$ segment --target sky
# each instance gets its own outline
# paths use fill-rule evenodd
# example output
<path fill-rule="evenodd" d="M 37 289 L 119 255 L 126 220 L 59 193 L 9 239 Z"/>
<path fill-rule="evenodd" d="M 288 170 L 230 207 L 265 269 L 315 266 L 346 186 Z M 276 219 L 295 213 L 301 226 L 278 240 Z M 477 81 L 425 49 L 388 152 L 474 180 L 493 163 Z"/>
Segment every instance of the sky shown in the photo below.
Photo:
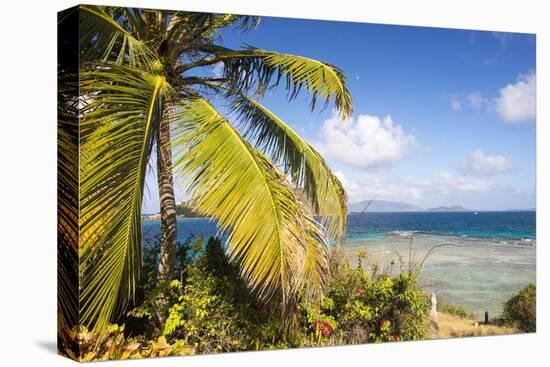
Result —
<path fill-rule="evenodd" d="M 346 121 L 340 120 L 331 105 L 311 111 L 306 92 L 289 102 L 283 87 L 266 96 L 261 101 L 316 148 L 341 180 L 352 203 L 373 198 L 404 202 L 426 208 L 439 206 L 460 205 L 477 211 L 535 208 L 536 158 L 535 94 L 536 90 L 536 40 L 534 35 L 463 30 L 263 17 L 259 28 L 245 34 L 235 30 L 223 31 L 222 45 L 232 48 L 251 46 L 318 59 L 339 67 L 344 73 L 353 100 L 354 116 Z M 158 194 L 155 189 L 156 175 L 153 164 L 146 181 L 149 190 L 144 202 L 143 213 L 158 213 Z M 177 201 L 186 199 L 184 188 L 176 187 Z"/>

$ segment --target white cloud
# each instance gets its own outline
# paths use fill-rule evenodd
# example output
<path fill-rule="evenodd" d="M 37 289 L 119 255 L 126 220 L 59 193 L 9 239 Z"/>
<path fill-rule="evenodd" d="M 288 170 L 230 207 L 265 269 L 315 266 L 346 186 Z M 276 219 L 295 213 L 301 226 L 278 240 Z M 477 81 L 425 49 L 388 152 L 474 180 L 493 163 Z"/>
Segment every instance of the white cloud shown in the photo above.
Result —
<path fill-rule="evenodd" d="M 360 115 L 356 118 L 341 120 L 334 114 L 330 119 L 326 120 L 321 129 L 319 141 L 314 144 L 321 154 L 326 158 L 337 160 L 350 165 L 362 168 L 385 165 L 402 158 L 410 148 L 417 145 L 415 136 L 404 132 L 403 128 L 399 125 L 394 125 L 392 118 L 388 116 L 382 119 L 376 116 Z"/>
<path fill-rule="evenodd" d="M 483 97 L 481 93 L 479 92 L 475 92 L 471 93 L 466 97 L 468 102 L 470 106 L 476 109 L 480 109 L 485 105 L 489 102 L 488 101 L 487 98 Z"/>
<path fill-rule="evenodd" d="M 509 172 L 514 169 L 514 165 L 509 159 L 502 155 L 493 155 L 495 156 L 486 155 L 483 151 L 478 149 L 471 154 L 467 159 L 463 161 L 459 169 L 464 174 L 475 176 L 487 176 L 500 174 Z"/>
<path fill-rule="evenodd" d="M 473 192 L 486 192 L 492 190 L 494 187 L 494 183 L 490 181 L 483 179 L 459 176 L 453 174 L 445 171 L 436 174 L 431 183 L 431 187 L 430 191 L 435 191 L 442 194 L 450 194 L 458 191 Z"/>
<path fill-rule="evenodd" d="M 340 172 L 335 173 L 342 183 L 351 202 L 369 199 L 376 195 L 381 199 L 419 203 L 433 202 L 452 203 L 460 198 L 470 195 L 487 193 L 498 188 L 496 183 L 486 179 L 476 177 L 457 175 L 444 170 L 436 173 L 429 178 L 418 180 L 393 176 L 358 174 L 349 177 Z"/>
<path fill-rule="evenodd" d="M 515 84 L 510 84 L 499 90 L 499 95 L 495 100 L 495 108 L 498 115 L 506 122 L 514 122 L 533 121 L 536 116 L 536 75 L 532 72 L 527 74 L 523 74 L 519 76 Z"/>
<path fill-rule="evenodd" d="M 461 111 L 462 109 L 462 105 L 458 97 L 454 96 L 450 98 L 450 105 L 453 111 Z"/>

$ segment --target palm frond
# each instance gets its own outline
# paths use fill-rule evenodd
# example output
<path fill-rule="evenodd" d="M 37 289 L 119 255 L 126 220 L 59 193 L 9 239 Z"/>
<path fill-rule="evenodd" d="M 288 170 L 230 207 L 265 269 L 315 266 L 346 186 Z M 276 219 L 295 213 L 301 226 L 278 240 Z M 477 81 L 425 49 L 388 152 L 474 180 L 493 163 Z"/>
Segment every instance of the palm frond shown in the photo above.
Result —
<path fill-rule="evenodd" d="M 323 291 L 324 286 L 329 277 L 330 269 L 329 263 L 330 253 L 329 246 L 325 239 L 323 226 L 311 217 L 306 215 L 304 219 L 306 226 L 306 249 L 304 267 L 305 280 L 304 281 L 304 297 L 313 304 L 318 305 L 324 294 Z"/>
<path fill-rule="evenodd" d="M 141 209 L 146 169 L 162 115 L 164 102 L 171 90 L 163 76 L 148 74 L 132 68 L 106 65 L 82 74 L 82 91 L 89 101 L 83 112 L 81 131 L 83 144 L 81 150 L 81 232 L 82 284 L 81 303 L 83 324 L 96 327 L 105 325 L 117 311 L 124 307 L 133 294 L 141 267 Z"/>
<path fill-rule="evenodd" d="M 245 32 L 248 32 L 253 30 L 258 27 L 261 23 L 261 17 L 257 16 L 241 15 L 243 16 L 239 16 L 238 20 L 238 24 L 237 28 Z"/>
<path fill-rule="evenodd" d="M 125 28 L 102 7 L 89 5 L 80 5 L 80 43 L 82 52 L 81 56 L 81 60 L 86 62 L 109 61 L 115 62 L 119 64 L 128 64 L 140 68 L 147 68 L 151 61 L 155 59 L 155 54 L 142 40 L 135 38 L 133 34 Z"/>
<path fill-rule="evenodd" d="M 284 173 L 278 169 L 262 154 L 247 143 L 239 134 L 235 128 L 203 98 L 191 98 L 185 102 L 181 109 L 175 116 L 173 124 L 173 143 L 176 150 L 175 170 L 177 175 L 187 184 L 195 207 L 201 214 L 217 219 L 220 229 L 229 232 L 227 251 L 231 260 L 238 262 L 243 277 L 260 298 L 266 300 L 279 295 L 286 315 L 293 313 L 288 310 L 295 306 L 297 289 L 303 284 L 306 229 L 302 220 L 300 208 L 295 194 L 289 186 Z"/>
<path fill-rule="evenodd" d="M 342 118 L 346 118 L 352 115 L 352 105 L 351 96 L 346 86 L 344 73 L 336 66 L 306 57 L 253 48 L 240 51 L 229 50 L 222 47 L 210 47 L 216 56 L 202 63 L 224 62 L 224 77 L 230 80 L 229 85 L 231 89 L 243 91 L 255 90 L 258 95 L 262 95 L 269 86 L 274 87 L 279 85 L 284 76 L 289 100 L 294 99 L 303 87 L 311 94 L 311 108 L 314 109 L 318 100 L 324 101 L 325 108 L 332 99 L 336 109 Z"/>
<path fill-rule="evenodd" d="M 57 217 L 58 249 L 57 256 L 58 278 L 58 330 L 60 336 L 79 324 L 79 261 L 78 252 L 79 230 L 79 209 L 78 200 L 79 196 L 78 147 L 78 92 L 77 75 L 61 72 L 59 77 L 58 94 L 58 148 Z"/>
<path fill-rule="evenodd" d="M 320 154 L 274 113 L 258 102 L 242 94 L 238 94 L 233 100 L 233 107 L 244 126 L 245 136 L 253 141 L 255 145 L 272 156 L 275 162 L 280 162 L 290 174 L 294 183 L 304 191 L 312 205 L 314 214 L 320 217 L 323 224 L 326 228 L 330 238 L 340 241 L 344 234 L 347 218 L 347 200 L 344 189 L 338 179 L 332 172 Z"/>
<path fill-rule="evenodd" d="M 213 44 L 215 40 L 221 38 L 221 29 L 226 28 L 234 24 L 244 32 L 256 27 L 260 20 L 256 17 L 227 14 L 196 13 L 194 12 L 176 12 L 172 17 L 168 25 L 166 35 L 168 55 L 174 61 L 183 53 L 187 53 L 188 56 L 198 56 L 203 50 L 203 48 Z"/>

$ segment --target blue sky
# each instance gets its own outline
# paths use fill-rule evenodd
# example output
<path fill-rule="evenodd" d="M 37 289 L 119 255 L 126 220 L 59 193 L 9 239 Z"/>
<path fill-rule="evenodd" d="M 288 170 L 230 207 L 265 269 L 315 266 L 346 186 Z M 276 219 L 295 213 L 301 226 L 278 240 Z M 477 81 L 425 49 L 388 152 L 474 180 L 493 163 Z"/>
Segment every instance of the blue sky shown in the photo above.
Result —
<path fill-rule="evenodd" d="M 456 204 L 479 210 L 499 210 L 513 208 L 533 208 L 535 204 L 535 72 L 535 35 L 293 19 L 263 18 L 259 29 L 245 34 L 235 31 L 222 33 L 224 46 L 234 48 L 247 45 L 319 59 L 337 66 L 345 73 L 354 104 L 354 117 L 347 121 L 340 121 L 331 108 L 311 112 L 306 93 L 289 103 L 285 91 L 281 89 L 264 98 L 263 103 L 278 115 L 318 149 L 343 182 L 351 202 L 369 199 L 376 195 L 381 199 L 401 201 L 425 207 Z M 143 212 L 158 212 L 158 195 L 155 190 L 155 173 L 152 169 L 147 180 L 150 193 L 145 199 Z M 184 188 L 177 188 L 178 200 L 185 199 Z"/>

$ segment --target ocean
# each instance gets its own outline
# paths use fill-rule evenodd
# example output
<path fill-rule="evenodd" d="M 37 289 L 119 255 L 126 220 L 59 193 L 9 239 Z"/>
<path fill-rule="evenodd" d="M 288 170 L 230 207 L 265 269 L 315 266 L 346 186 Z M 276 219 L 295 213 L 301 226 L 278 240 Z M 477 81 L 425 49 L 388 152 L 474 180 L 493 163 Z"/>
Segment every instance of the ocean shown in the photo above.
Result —
<path fill-rule="evenodd" d="M 348 225 L 344 246 L 349 262 L 355 265 L 357 250 L 367 251 L 366 266 L 376 264 L 379 268 L 394 272 L 408 268 L 410 252 L 411 264 L 419 264 L 434 246 L 445 245 L 435 248 L 427 258 L 419 274 L 420 285 L 428 292 L 433 292 L 444 301 L 460 305 L 479 318 L 487 310 L 491 318 L 502 313 L 502 305 L 508 298 L 527 284 L 536 282 L 536 213 L 532 211 L 505 211 L 501 212 L 411 212 L 351 214 L 348 218 Z M 217 234 L 216 223 L 203 218 L 178 219 L 178 240 L 183 241 L 196 236 L 208 237 Z M 143 236 L 146 242 L 159 236 L 159 221 L 143 221 Z"/>

